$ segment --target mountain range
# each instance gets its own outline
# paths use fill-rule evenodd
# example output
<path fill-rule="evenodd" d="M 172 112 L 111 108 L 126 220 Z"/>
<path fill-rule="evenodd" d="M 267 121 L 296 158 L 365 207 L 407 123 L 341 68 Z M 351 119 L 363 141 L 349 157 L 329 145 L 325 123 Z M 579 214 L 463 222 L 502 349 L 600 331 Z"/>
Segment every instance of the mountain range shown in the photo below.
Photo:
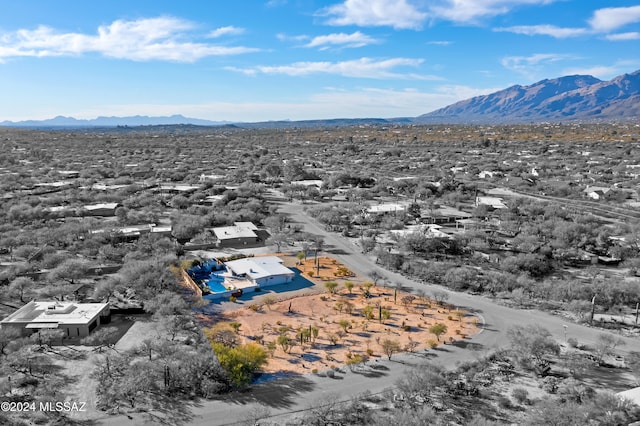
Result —
<path fill-rule="evenodd" d="M 640 70 L 629 74 L 624 74 L 606 82 L 589 75 L 575 75 L 543 80 L 528 86 L 516 85 L 500 91 L 458 102 L 419 117 L 415 121 L 426 123 L 527 123 L 531 122 L 579 120 L 584 121 L 611 121 L 636 120 L 640 118 Z"/>
<path fill-rule="evenodd" d="M 135 115 L 137 116 L 118 117 L 114 116 L 106 117 L 102 116 L 94 119 L 77 119 L 72 117 L 58 116 L 52 119 L 40 120 L 31 120 L 14 122 L 10 121 L 4 121 L 0 122 L 0 126 L 17 127 L 36 127 L 40 128 L 55 127 L 105 127 L 128 126 L 178 125 L 183 124 L 206 126 L 217 126 L 231 123 L 226 121 L 213 121 L 194 118 L 189 118 L 182 115 L 162 116 L 151 117 L 147 116 Z"/>
<path fill-rule="evenodd" d="M 253 123 L 234 123 L 226 121 L 213 121 L 186 117 L 179 115 L 160 117 L 139 116 L 125 117 L 99 117 L 90 121 L 61 116 L 46 120 L 33 120 L 16 122 L 6 121 L 0 122 L 0 126 L 50 128 L 93 127 L 119 127 L 175 125 L 217 126 L 233 124 L 238 127 L 255 128 L 341 126 L 363 124 L 405 124 L 409 123 L 424 124 L 456 124 L 525 123 L 557 121 L 640 121 L 640 70 L 629 74 L 623 74 L 606 82 L 589 75 L 575 75 L 543 80 L 527 86 L 515 85 L 488 95 L 474 97 L 414 118 L 399 118 L 387 119 L 375 118 L 292 121 L 276 121 Z"/>

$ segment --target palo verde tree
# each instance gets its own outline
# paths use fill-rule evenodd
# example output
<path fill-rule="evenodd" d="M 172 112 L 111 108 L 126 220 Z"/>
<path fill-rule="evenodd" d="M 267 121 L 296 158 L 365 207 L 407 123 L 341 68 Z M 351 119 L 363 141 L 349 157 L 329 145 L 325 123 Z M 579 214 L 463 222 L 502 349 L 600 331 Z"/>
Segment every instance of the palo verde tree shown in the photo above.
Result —
<path fill-rule="evenodd" d="M 442 323 L 438 323 L 433 325 L 429 328 L 429 332 L 435 335 L 438 341 L 440 341 L 440 336 L 446 333 L 447 331 L 447 326 Z"/>
<path fill-rule="evenodd" d="M 401 351 L 401 347 L 400 343 L 396 340 L 388 339 L 384 339 L 381 344 L 381 346 L 383 351 L 387 356 L 390 361 L 392 359 L 391 358 L 393 354 Z"/>

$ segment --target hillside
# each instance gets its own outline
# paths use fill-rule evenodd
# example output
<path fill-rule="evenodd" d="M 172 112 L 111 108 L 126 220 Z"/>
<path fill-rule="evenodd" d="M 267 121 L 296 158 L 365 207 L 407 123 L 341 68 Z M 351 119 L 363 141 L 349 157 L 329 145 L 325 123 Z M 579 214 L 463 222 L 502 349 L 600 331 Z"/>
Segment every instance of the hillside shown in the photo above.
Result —
<path fill-rule="evenodd" d="M 619 76 L 609 81 L 602 81 L 594 77 L 582 75 L 567 76 L 549 80 L 543 80 L 528 86 L 516 85 L 494 93 L 465 100 L 418 117 L 415 121 L 427 123 L 431 122 L 470 123 L 497 122 L 530 122 L 572 120 L 628 120 L 637 118 L 640 111 L 640 70 L 636 72 Z"/>

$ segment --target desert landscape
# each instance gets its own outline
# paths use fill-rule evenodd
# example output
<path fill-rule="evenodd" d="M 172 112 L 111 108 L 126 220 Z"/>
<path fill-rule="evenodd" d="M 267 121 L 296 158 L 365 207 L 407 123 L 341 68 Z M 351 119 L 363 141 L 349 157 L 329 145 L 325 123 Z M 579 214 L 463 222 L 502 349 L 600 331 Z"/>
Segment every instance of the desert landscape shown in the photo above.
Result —
<path fill-rule="evenodd" d="M 383 357 L 391 359 L 395 353 L 423 351 L 475 335 L 478 331 L 476 316 L 445 303 L 439 303 L 425 296 L 418 296 L 394 287 L 378 285 L 357 276 L 336 260 L 329 257 L 318 257 L 319 269 L 314 258 L 305 260 L 283 256 L 286 264 L 294 263 L 303 274 L 296 279 L 309 279 L 314 286 L 303 295 L 276 294 L 270 293 L 256 297 L 237 309 L 227 309 L 214 325 L 206 318 L 200 318 L 211 331 L 208 335 L 233 330 L 241 343 L 253 342 L 264 346 L 269 354 L 268 363 L 262 370 L 267 373 L 301 373 L 318 372 L 346 365 L 353 365 Z"/>

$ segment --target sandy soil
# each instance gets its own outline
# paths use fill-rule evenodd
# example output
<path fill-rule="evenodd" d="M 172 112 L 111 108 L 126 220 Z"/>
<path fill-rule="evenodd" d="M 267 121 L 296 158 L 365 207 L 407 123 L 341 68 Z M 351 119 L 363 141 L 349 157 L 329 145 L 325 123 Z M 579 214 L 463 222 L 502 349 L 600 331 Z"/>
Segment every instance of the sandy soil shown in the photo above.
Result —
<path fill-rule="evenodd" d="M 285 334 L 296 344 L 287 351 L 278 344 L 264 371 L 269 373 L 284 372 L 308 373 L 314 370 L 320 371 L 339 366 L 358 355 L 372 359 L 386 356 L 381 345 L 386 339 L 398 342 L 402 351 L 429 349 L 429 341 L 438 341 L 439 345 L 473 335 L 478 332 L 476 318 L 465 312 L 460 320 L 454 311 L 437 305 L 434 301 L 417 297 L 409 301 L 403 298 L 409 294 L 395 289 L 376 286 L 370 288 L 368 297 L 364 296 L 363 279 L 354 275 L 337 279 L 334 274 L 342 265 L 330 258 L 321 258 L 320 276 L 315 268 L 312 278 L 308 274 L 315 259 L 311 258 L 299 267 L 305 277 L 314 282 L 315 292 L 292 296 L 286 293 L 274 294 L 269 296 L 280 300 L 270 305 L 264 303 L 267 296 L 261 296 L 237 309 L 225 309 L 219 320 L 240 322 L 239 337 L 244 342 L 258 342 L 266 345 L 270 342 L 276 342 L 279 334 Z M 299 330 L 318 328 L 317 338 L 300 343 Z M 428 330 L 437 322 L 447 325 L 447 332 L 438 338 Z M 330 294 L 324 285 L 329 281 L 336 281 L 340 284 L 334 295 Z M 363 316 L 362 309 L 371 305 L 373 318 L 368 319 Z M 390 318 L 379 320 L 381 309 L 390 311 Z M 347 280 L 355 284 L 350 291 L 344 286 Z M 292 259 L 285 259 L 285 264 L 290 263 Z M 204 323 L 213 324 L 202 317 Z"/>

